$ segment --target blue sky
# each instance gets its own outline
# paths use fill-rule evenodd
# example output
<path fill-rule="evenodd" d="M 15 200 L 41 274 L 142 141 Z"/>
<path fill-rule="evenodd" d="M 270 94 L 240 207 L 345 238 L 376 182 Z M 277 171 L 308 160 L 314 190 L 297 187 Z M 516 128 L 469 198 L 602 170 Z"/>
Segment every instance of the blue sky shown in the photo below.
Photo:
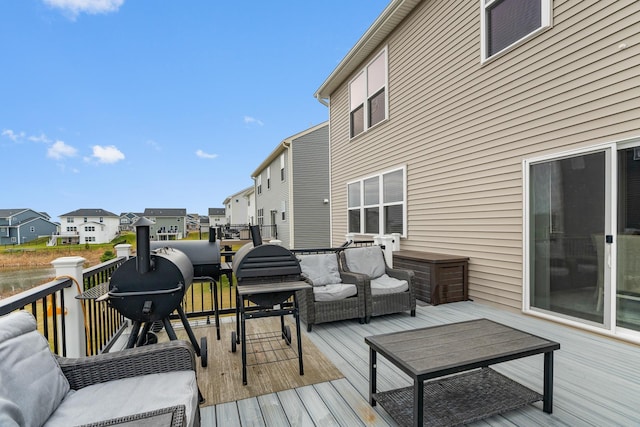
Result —
<path fill-rule="evenodd" d="M 284 0 L 243 2 L 211 0 L 1 0 L 0 5 L 0 95 L 0 154 L 3 182 L 2 208 L 30 208 L 48 213 L 56 222 L 59 215 L 81 208 L 102 208 L 117 214 L 149 208 L 186 208 L 188 212 L 206 215 L 209 207 L 220 207 L 227 196 L 253 184 L 250 175 L 281 140 L 328 119 L 328 109 L 313 98 L 313 94 L 382 11 L 390 0 Z"/>

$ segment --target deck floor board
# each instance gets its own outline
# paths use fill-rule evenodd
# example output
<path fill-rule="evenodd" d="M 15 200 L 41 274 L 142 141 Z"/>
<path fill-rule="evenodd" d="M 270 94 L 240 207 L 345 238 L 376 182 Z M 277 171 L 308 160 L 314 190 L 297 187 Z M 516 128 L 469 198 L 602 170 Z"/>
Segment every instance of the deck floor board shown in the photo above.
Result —
<path fill-rule="evenodd" d="M 542 411 L 540 402 L 474 423 L 473 427 L 554 426 L 569 427 L 611 425 L 629 426 L 640 425 L 640 410 L 636 407 L 640 399 L 640 346 L 631 344 L 526 315 L 468 301 L 434 306 L 418 306 L 416 317 L 400 314 L 372 318 L 370 324 L 362 325 L 355 320 L 316 325 L 308 336 L 318 349 L 324 353 L 343 374 L 345 378 L 254 398 L 251 402 L 239 401 L 202 409 L 202 426 L 247 426 L 254 425 L 277 426 L 286 425 L 285 420 L 292 426 L 315 425 L 323 427 L 333 425 L 396 426 L 394 422 L 381 406 L 370 407 L 368 401 L 368 364 L 369 350 L 364 341 L 365 336 L 430 326 L 485 317 L 560 343 L 561 349 L 555 352 L 554 375 L 554 412 L 550 415 Z M 497 371 L 541 393 L 543 357 L 538 355 L 493 366 Z M 410 386 L 409 378 L 379 355 L 378 360 L 378 390 Z"/>

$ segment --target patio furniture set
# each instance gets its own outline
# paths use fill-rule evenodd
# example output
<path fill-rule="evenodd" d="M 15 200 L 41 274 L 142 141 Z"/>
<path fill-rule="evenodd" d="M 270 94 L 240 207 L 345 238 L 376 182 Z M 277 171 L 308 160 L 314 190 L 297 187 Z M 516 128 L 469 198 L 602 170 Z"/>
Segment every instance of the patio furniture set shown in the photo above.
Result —
<path fill-rule="evenodd" d="M 122 351 L 75 359 L 53 356 L 47 341 L 37 331 L 35 318 L 24 310 L 0 318 L 0 426 L 112 425 L 199 426 L 201 397 L 196 380 L 195 351 L 189 342 L 178 340 L 126 349 Z M 541 400 L 545 412 L 552 413 L 553 351 L 559 349 L 560 344 L 484 319 L 479 320 L 372 336 L 364 338 L 370 349 L 370 376 L 369 401 L 372 407 L 379 402 L 400 425 L 454 425 L 466 423 Z M 296 320 L 300 376 L 303 370 L 299 321 L 305 322 L 309 332 L 314 324 L 351 319 L 369 322 L 371 317 L 407 311 L 415 317 L 416 299 L 412 282 L 414 271 L 388 268 L 380 246 L 286 251 L 296 264 L 296 280 L 252 280 L 237 288 L 237 319 L 243 346 L 243 383 L 246 385 L 245 318 L 293 314 Z M 490 365 L 544 352 L 544 391 L 540 395 L 490 369 Z M 413 379 L 413 386 L 398 390 L 377 392 L 378 353 Z M 244 269 L 240 274 L 250 277 L 253 268 L 269 259 L 262 268 L 272 268 L 278 262 L 267 248 L 253 248 L 254 256 L 240 261 Z M 284 327 L 277 338 L 292 339 Z M 245 307 L 247 300 L 256 304 L 253 311 Z M 290 309 L 283 302 L 291 297 L 294 302 Z M 274 308 L 263 313 L 259 309 L 273 304 Z M 290 261 L 283 269 L 293 269 Z M 262 275 L 257 268 L 254 279 Z M 232 337 L 232 347 L 239 337 Z"/>
<path fill-rule="evenodd" d="M 310 333 L 314 324 L 351 319 L 359 319 L 361 323 L 368 323 L 371 317 L 407 311 L 415 317 L 416 299 L 413 283 L 414 274 L 412 270 L 390 268 L 385 261 L 380 245 L 348 248 L 292 250 L 298 255 L 304 280 L 312 286 L 297 293 L 301 319 L 307 325 L 307 329 Z"/>

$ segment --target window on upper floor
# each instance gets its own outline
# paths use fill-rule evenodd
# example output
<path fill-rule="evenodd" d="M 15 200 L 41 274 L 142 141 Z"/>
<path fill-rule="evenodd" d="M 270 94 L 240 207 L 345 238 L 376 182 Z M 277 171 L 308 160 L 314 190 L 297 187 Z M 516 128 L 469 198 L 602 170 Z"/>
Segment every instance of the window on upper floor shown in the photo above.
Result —
<path fill-rule="evenodd" d="M 388 100 L 387 85 L 388 70 L 387 63 L 387 51 L 386 46 L 374 59 L 363 68 L 349 84 L 350 118 L 350 137 L 352 138 L 367 130 L 386 119 L 388 115 L 387 100 Z"/>
<path fill-rule="evenodd" d="M 280 175 L 281 181 L 285 181 L 285 158 L 284 154 L 281 154 L 280 159 Z"/>
<path fill-rule="evenodd" d="M 35 228 L 34 226 L 30 226 L 30 232 L 33 233 L 35 232 Z"/>
<path fill-rule="evenodd" d="M 67 217 L 67 223 L 74 223 L 74 218 L 72 217 Z"/>
<path fill-rule="evenodd" d="M 551 14 L 552 0 L 482 0 L 481 22 L 482 32 L 482 61 L 486 60 L 514 45 L 521 43 L 551 25 Z"/>
<path fill-rule="evenodd" d="M 267 169 L 267 189 L 269 189 L 271 188 L 270 184 L 271 178 L 271 172 L 270 174 L 271 169 L 269 166 Z"/>
<path fill-rule="evenodd" d="M 83 220 L 83 222 L 87 222 L 87 217 L 84 217 Z"/>
<path fill-rule="evenodd" d="M 261 194 L 262 192 L 262 182 L 261 175 L 258 175 L 257 178 L 257 183 L 256 181 L 257 189 L 257 194 Z"/>
<path fill-rule="evenodd" d="M 348 209 L 348 229 L 349 233 L 368 234 L 388 234 L 395 233 L 406 234 L 406 177 L 405 168 L 401 167 L 355 181 L 351 182 L 347 185 Z"/>

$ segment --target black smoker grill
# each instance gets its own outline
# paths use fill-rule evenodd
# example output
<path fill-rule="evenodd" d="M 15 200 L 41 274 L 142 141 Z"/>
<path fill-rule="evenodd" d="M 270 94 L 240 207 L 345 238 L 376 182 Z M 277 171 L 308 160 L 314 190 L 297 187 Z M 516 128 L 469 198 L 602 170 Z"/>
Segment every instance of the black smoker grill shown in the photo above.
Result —
<path fill-rule="evenodd" d="M 189 259 L 193 267 L 193 282 L 209 282 L 213 293 L 214 314 L 217 338 L 220 341 L 219 311 L 218 300 L 218 291 L 216 283 L 220 283 L 221 265 L 220 245 L 216 238 L 215 228 L 210 228 L 209 240 L 188 240 L 154 241 L 150 242 L 150 246 L 151 250 L 161 251 L 160 253 L 169 251 L 173 249 L 184 253 Z"/>
<path fill-rule="evenodd" d="M 300 375 L 304 375 L 298 306 L 295 292 L 310 286 L 300 279 L 301 270 L 297 257 L 287 249 L 281 246 L 262 243 L 258 226 L 250 227 L 253 243 L 247 243 L 236 252 L 233 262 L 233 270 L 237 278 L 236 299 L 236 331 L 232 332 L 231 339 L 232 351 L 236 352 L 236 345 L 242 343 L 243 384 L 247 384 L 246 368 L 247 364 L 247 338 L 245 319 L 280 316 L 281 330 L 273 335 L 268 334 L 248 337 L 253 341 L 262 341 L 260 348 L 264 351 L 264 341 L 283 339 L 286 345 L 291 345 L 291 331 L 284 323 L 284 315 L 293 314 L 296 323 L 297 351 Z M 293 305 L 286 302 L 293 297 Z"/>
<path fill-rule="evenodd" d="M 169 320 L 171 313 L 177 311 L 196 353 L 200 357 L 203 368 L 207 365 L 207 348 L 206 337 L 202 338 L 200 347 L 180 304 L 186 291 L 193 284 L 194 268 L 190 259 L 185 253 L 174 248 L 163 248 L 150 251 L 149 226 L 154 223 L 143 217 L 134 224 L 136 228 L 137 256 L 130 259 L 117 268 L 112 275 L 107 296 L 108 303 L 121 314 L 134 322 L 126 348 L 143 345 L 154 322 L 162 322 L 171 341 L 177 339 L 175 332 Z"/>

